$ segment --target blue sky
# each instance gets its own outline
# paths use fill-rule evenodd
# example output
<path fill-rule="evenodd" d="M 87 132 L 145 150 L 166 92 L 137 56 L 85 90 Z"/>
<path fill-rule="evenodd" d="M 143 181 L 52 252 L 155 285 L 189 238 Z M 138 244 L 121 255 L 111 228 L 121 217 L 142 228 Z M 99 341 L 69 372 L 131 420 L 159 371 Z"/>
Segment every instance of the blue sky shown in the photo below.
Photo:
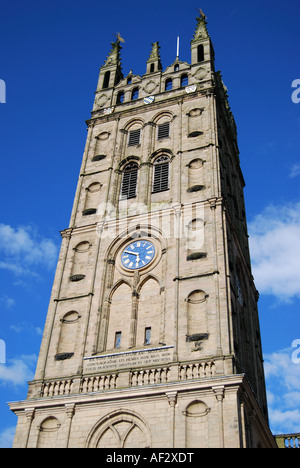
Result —
<path fill-rule="evenodd" d="M 273 433 L 300 431 L 300 363 L 295 359 L 296 341 L 300 339 L 299 319 L 300 315 L 300 103 L 292 102 L 293 80 L 300 79 L 299 58 L 300 31 L 299 24 L 300 5 L 298 1 L 258 0 L 201 1 L 143 2 L 133 0 L 129 3 L 74 0 L 28 1 L 12 0 L 1 5 L 1 32 L 0 79 L 6 82 L 6 103 L 0 103 L 1 205 L 0 228 L 0 339 L 6 342 L 6 364 L 0 364 L 0 447 L 10 447 L 17 417 L 10 412 L 5 402 L 26 399 L 27 381 L 33 377 L 52 286 L 60 242 L 59 231 L 68 226 L 86 135 L 85 120 L 90 117 L 99 69 L 108 54 L 115 33 L 120 32 L 125 41 L 122 52 L 123 70 L 125 77 L 132 68 L 135 74 L 144 74 L 152 42 L 160 41 L 163 69 L 175 61 L 177 36 L 180 36 L 180 60 L 190 62 L 190 43 L 196 24 L 197 8 L 202 8 L 208 18 L 208 28 L 214 45 L 217 69 L 221 70 L 224 82 L 228 88 L 229 101 L 237 123 L 241 163 L 246 182 L 245 195 L 254 275 L 260 295 L 259 307 L 268 394 L 270 422 Z"/>

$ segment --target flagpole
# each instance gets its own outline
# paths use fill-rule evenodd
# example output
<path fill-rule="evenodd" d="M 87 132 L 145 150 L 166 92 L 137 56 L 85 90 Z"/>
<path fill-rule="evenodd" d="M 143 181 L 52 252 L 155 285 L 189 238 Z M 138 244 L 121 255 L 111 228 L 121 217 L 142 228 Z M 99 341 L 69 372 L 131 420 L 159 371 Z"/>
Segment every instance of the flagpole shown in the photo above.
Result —
<path fill-rule="evenodd" d="M 177 38 L 177 54 L 176 58 L 179 59 L 179 35 Z"/>

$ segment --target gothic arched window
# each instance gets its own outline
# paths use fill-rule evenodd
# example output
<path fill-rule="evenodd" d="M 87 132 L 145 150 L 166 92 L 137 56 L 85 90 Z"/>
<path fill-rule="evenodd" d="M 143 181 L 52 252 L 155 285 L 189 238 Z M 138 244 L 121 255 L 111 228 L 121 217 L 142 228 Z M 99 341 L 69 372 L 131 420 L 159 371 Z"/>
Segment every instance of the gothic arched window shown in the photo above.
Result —
<path fill-rule="evenodd" d="M 155 193 L 169 190 L 169 166 L 170 160 L 168 156 L 164 155 L 162 155 L 155 160 L 154 165 L 153 180 L 152 193 Z"/>
<path fill-rule="evenodd" d="M 137 163 L 133 162 L 127 164 L 123 171 L 122 178 L 121 190 L 121 194 L 120 196 L 121 200 L 128 199 L 130 199 L 136 197 L 137 182 L 138 176 L 138 167 Z"/>

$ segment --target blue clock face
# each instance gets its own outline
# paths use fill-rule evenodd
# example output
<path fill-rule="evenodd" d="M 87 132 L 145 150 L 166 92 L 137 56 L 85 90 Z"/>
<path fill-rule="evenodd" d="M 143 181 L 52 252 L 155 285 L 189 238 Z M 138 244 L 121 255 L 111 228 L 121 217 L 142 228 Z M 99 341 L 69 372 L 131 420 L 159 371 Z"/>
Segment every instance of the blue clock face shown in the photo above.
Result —
<path fill-rule="evenodd" d="M 142 268 L 149 264 L 153 260 L 155 253 L 155 249 L 154 245 L 150 242 L 145 240 L 137 240 L 128 245 L 124 249 L 121 256 L 121 261 L 123 266 L 128 269 L 133 270 Z"/>

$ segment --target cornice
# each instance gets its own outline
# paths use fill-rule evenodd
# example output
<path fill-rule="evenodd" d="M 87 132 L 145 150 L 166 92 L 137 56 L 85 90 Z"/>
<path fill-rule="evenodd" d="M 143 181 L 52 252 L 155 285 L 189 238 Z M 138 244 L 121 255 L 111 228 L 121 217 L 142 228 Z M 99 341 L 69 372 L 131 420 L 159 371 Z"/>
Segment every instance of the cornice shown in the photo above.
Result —
<path fill-rule="evenodd" d="M 101 113 L 105 110 L 103 109 L 98 110 L 92 112 L 92 118 L 86 121 L 88 127 L 93 121 L 95 125 L 102 123 L 103 121 L 108 122 L 116 120 L 122 118 L 129 117 L 133 115 L 137 115 L 142 114 L 150 110 L 154 110 L 164 108 L 168 105 L 174 105 L 181 101 L 182 102 L 188 101 L 193 99 L 197 99 L 200 97 L 204 97 L 210 94 L 215 94 L 215 85 L 211 85 L 211 81 L 209 78 L 210 85 L 196 90 L 195 92 L 188 94 L 179 90 L 181 94 L 177 94 L 174 96 L 169 96 L 164 99 L 159 101 L 155 100 L 153 103 L 145 105 L 143 98 L 137 100 L 133 106 L 128 109 L 124 108 L 116 111 L 109 115 L 105 115 Z M 123 104 L 123 106 L 132 104 L 132 100 L 128 102 Z M 155 97 L 161 96 L 165 93 L 159 93 Z M 174 92 L 178 92 L 177 88 Z M 173 91 L 171 91 L 167 94 L 169 94 Z"/>

